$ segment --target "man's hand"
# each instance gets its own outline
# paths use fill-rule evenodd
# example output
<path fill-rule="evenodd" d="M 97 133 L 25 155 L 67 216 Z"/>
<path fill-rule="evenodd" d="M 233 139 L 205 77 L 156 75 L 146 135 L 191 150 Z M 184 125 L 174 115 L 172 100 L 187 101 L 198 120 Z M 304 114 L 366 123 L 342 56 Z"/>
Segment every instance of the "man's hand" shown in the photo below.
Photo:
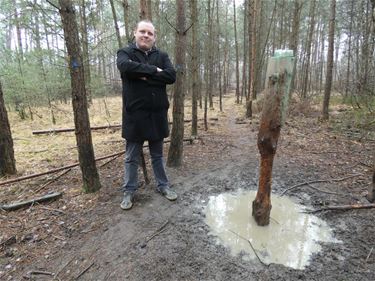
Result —
<path fill-rule="evenodd" d="M 139 79 L 143 80 L 147 80 L 147 78 L 145 77 L 140 77 Z"/>
<path fill-rule="evenodd" d="M 158 67 L 157 68 L 157 72 L 162 72 L 163 70 Z"/>

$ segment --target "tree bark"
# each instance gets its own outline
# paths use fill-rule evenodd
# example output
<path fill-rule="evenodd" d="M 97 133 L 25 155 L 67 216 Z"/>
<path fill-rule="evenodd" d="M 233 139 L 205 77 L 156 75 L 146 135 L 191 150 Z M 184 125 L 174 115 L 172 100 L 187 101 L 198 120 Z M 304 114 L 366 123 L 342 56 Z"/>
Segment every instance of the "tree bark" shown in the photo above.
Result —
<path fill-rule="evenodd" d="M 184 107 L 185 85 L 185 63 L 186 41 L 185 18 L 185 0 L 176 0 L 177 14 L 176 46 L 175 50 L 176 76 L 176 81 L 174 89 L 173 102 L 173 122 L 171 136 L 171 142 L 168 155 L 167 165 L 170 167 L 177 167 L 182 164 L 183 154 L 184 119 Z"/>
<path fill-rule="evenodd" d="M 373 168 L 372 183 L 369 187 L 369 189 L 368 198 L 370 202 L 374 202 L 375 200 L 375 151 L 374 149 L 373 156 Z M 373 43 L 375 39 L 375 0 L 371 0 L 372 8 L 371 14 L 372 14 L 372 36 L 371 34 L 372 40 Z"/>
<path fill-rule="evenodd" d="M 144 20 L 147 19 L 147 0 L 140 0 L 139 5 L 139 18 L 140 20 Z"/>
<path fill-rule="evenodd" d="M 3 93 L 1 81 L 0 82 L 0 177 L 7 175 L 16 174 L 16 170 L 14 154 L 13 143 L 9 122 L 6 108 L 3 96 Z"/>
<path fill-rule="evenodd" d="M 86 84 L 87 98 L 90 105 L 92 103 L 91 82 L 90 56 L 89 53 L 88 31 L 87 23 L 86 8 L 87 1 L 83 0 L 81 0 L 80 10 L 81 26 L 82 49 L 83 61 L 85 72 L 85 82 Z"/>
<path fill-rule="evenodd" d="M 101 186 L 96 166 L 91 134 L 90 128 L 90 124 L 87 106 L 87 101 L 84 76 L 84 69 L 83 65 L 77 24 L 75 16 L 75 12 L 71 0 L 59 0 L 60 8 L 59 12 L 61 17 L 64 33 L 64 37 L 69 57 L 69 67 L 71 79 L 72 97 L 72 102 L 74 114 L 75 131 L 78 150 L 80 167 L 82 172 L 83 184 L 83 188 L 85 192 L 94 192 L 100 189 Z"/>
<path fill-rule="evenodd" d="M 336 0 L 331 0 L 331 6 L 330 8 L 331 12 L 329 26 L 329 37 L 328 42 L 329 40 L 327 59 L 327 68 L 325 85 L 324 98 L 323 104 L 322 119 L 324 120 L 328 120 L 329 116 L 329 102 L 331 93 L 332 79 L 333 64 L 334 46 L 335 17 L 336 5 Z"/>

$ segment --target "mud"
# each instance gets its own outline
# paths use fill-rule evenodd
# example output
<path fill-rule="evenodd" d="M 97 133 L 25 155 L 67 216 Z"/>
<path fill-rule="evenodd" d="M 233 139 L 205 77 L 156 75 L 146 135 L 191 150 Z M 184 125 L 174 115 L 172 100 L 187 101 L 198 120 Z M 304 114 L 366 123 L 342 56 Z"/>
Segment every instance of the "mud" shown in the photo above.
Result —
<path fill-rule="evenodd" d="M 334 236 L 343 243 L 321 243 L 322 250 L 310 258 L 310 263 L 302 271 L 278 264 L 263 265 L 256 259 L 243 259 L 244 253 L 232 255 L 229 249 L 217 243 L 217 237 L 210 235 L 210 228 L 205 222 L 204 209 L 210 197 L 225 192 L 235 192 L 239 190 L 256 190 L 258 176 L 258 154 L 256 144 L 257 121 L 236 125 L 234 116 L 221 116 L 219 120 L 224 120 L 220 133 L 202 134 L 201 139 L 185 147 L 185 166 L 179 169 L 167 169 L 174 187 L 180 198 L 175 202 L 170 202 L 155 192 L 153 185 L 143 186 L 136 195 L 136 203 L 131 211 L 123 211 L 119 207 L 122 195 L 118 187 L 121 178 L 122 164 L 120 159 L 101 174 L 105 180 L 97 201 L 93 207 L 76 214 L 87 219 L 89 223 L 78 231 L 73 231 L 66 243 L 52 245 L 48 257 L 41 256 L 17 268 L 15 272 L 6 274 L 5 261 L 2 266 L 5 280 L 21 280 L 31 269 L 55 273 L 60 280 L 269 280 L 375 280 L 375 253 L 371 253 L 374 246 L 374 210 L 331 211 L 318 213 L 317 216 L 323 219 L 333 231 Z M 347 146 L 347 141 L 317 139 L 312 129 L 301 138 L 300 130 L 289 123 L 283 130 L 273 171 L 273 193 L 280 194 L 287 188 L 299 183 L 311 180 L 339 177 L 356 172 L 363 172 L 363 176 L 342 182 L 322 183 L 314 187 L 337 194 L 321 192 L 306 186 L 294 189 L 287 194 L 295 201 L 309 209 L 316 209 L 326 205 L 338 205 L 354 203 L 367 203 L 364 198 L 369 172 L 363 171 L 363 167 L 352 167 L 353 163 L 341 159 L 344 155 L 333 158 L 331 154 L 304 154 L 309 143 L 314 143 L 323 151 L 328 140 L 335 150 L 348 151 L 356 145 Z M 33 275 L 32 280 L 52 280 L 51 276 Z M 342 162 L 341 170 L 336 166 Z M 114 173 L 104 177 L 103 173 Z"/>

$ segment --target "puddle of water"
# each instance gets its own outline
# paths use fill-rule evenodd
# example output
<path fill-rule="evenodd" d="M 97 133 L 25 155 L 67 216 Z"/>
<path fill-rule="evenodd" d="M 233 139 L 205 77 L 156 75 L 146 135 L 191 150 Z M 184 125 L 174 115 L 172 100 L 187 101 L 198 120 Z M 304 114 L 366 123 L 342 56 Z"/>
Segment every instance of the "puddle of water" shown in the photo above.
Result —
<path fill-rule="evenodd" d="M 310 256 L 314 253 L 320 252 L 321 248 L 320 242 L 331 242 L 336 243 L 341 242 L 334 238 L 331 230 L 325 222 L 314 215 L 301 213 L 305 209 L 300 205 L 295 203 L 285 196 L 281 197 L 272 194 L 271 200 L 272 204 L 270 225 L 264 227 L 258 226 L 252 216 L 252 201 L 255 199 L 256 191 L 247 191 L 235 195 L 227 193 L 211 197 L 205 210 L 206 218 L 206 223 L 210 226 L 212 234 L 218 236 L 220 242 L 225 246 L 230 248 L 233 255 L 243 252 L 252 259 L 257 259 L 247 239 L 250 241 L 261 260 L 266 263 L 276 263 L 297 269 L 303 269 L 308 265 Z"/>

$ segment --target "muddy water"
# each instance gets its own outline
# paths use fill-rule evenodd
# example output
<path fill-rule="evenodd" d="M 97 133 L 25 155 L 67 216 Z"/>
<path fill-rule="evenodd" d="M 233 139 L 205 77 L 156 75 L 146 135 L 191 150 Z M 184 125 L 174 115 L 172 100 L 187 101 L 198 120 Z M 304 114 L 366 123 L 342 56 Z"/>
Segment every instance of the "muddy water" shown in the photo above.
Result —
<path fill-rule="evenodd" d="M 261 227 L 257 225 L 251 214 L 252 210 L 252 202 L 256 195 L 255 191 L 232 194 L 226 193 L 211 197 L 205 210 L 206 218 L 206 223 L 211 227 L 211 233 L 219 238 L 218 242 L 230 248 L 232 254 L 236 255 L 243 251 L 245 259 L 257 259 L 254 249 L 261 260 L 266 263 L 276 263 L 297 269 L 302 269 L 308 265 L 309 259 L 313 253 L 319 252 L 322 248 L 321 242 L 331 242 L 335 243 L 340 242 L 334 238 L 331 230 L 324 221 L 313 215 L 301 213 L 303 207 L 295 203 L 286 197 L 279 197 L 273 194 L 271 199 L 272 205 L 270 225 L 265 227 Z M 254 250 L 250 247 L 253 246 Z"/>

